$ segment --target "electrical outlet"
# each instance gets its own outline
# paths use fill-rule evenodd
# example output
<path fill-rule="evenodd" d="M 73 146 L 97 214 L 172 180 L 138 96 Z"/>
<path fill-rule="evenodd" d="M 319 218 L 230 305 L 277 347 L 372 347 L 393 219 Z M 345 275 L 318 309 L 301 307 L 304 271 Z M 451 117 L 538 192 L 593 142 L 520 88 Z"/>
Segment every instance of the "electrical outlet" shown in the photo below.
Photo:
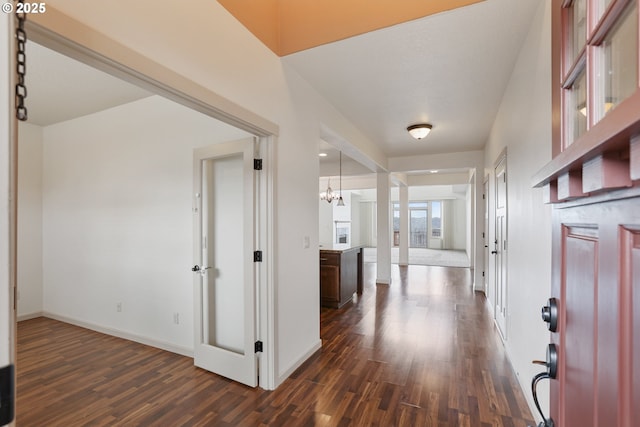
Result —
<path fill-rule="evenodd" d="M 173 321 L 176 325 L 180 323 L 180 317 L 178 312 L 175 312 L 173 315 Z"/>
<path fill-rule="evenodd" d="M 117 313 L 118 312 L 122 312 L 122 303 L 120 302 L 118 302 L 116 306 Z"/>

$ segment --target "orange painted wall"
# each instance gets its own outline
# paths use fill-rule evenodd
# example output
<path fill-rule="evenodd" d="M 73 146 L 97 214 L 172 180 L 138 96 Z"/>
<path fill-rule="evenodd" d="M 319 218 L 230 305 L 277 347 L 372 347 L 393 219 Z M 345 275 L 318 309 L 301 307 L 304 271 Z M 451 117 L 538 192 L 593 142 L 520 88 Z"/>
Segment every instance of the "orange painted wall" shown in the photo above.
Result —
<path fill-rule="evenodd" d="M 379 29 L 437 13 L 477 3 L 484 0 L 321 0 L 217 0 L 228 10 L 246 27 L 273 51 L 281 56 Z"/>
<path fill-rule="evenodd" d="M 219 0 L 219 3 L 226 9 L 270 49 L 276 53 L 278 53 L 280 26 L 279 9 L 278 0 Z"/>

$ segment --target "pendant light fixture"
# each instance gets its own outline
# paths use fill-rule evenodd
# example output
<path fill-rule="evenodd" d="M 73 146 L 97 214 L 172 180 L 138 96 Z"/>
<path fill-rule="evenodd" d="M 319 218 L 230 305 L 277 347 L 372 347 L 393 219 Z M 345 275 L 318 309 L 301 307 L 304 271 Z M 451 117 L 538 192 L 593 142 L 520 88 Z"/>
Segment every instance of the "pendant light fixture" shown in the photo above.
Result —
<path fill-rule="evenodd" d="M 330 176 L 328 179 L 327 190 L 323 191 L 325 192 L 320 193 L 320 199 L 323 200 L 327 201 L 328 203 L 332 203 L 332 202 L 335 198 L 335 196 L 330 186 Z"/>
<path fill-rule="evenodd" d="M 339 194 L 337 206 L 344 206 L 345 204 L 342 195 L 342 187 L 341 183 L 342 177 L 342 153 L 340 150 L 339 167 L 339 180 L 340 192 Z"/>

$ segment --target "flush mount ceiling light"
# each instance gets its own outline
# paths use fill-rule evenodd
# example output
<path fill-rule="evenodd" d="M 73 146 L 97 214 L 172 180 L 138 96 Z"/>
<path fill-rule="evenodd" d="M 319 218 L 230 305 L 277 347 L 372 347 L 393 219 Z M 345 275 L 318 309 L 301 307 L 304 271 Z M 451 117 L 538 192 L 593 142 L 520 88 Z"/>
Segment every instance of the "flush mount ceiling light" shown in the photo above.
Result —
<path fill-rule="evenodd" d="M 430 132 L 432 128 L 432 124 L 421 123 L 423 124 L 415 124 L 407 127 L 407 131 L 410 133 L 412 137 L 418 140 L 425 138 Z"/>

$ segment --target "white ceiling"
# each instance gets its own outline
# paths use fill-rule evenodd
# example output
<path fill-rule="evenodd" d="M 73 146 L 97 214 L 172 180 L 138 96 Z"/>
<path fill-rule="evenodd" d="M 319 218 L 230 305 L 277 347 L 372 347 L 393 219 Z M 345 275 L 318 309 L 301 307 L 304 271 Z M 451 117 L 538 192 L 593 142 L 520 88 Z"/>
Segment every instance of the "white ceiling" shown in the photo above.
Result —
<path fill-rule="evenodd" d="M 477 4 L 420 19 L 286 56 L 282 60 L 297 71 L 373 141 L 390 157 L 475 150 L 484 146 L 523 41 L 538 6 L 544 6 L 539 0 L 487 0 Z M 29 121 L 44 126 L 106 109 L 152 95 L 146 91 L 30 42 L 27 46 L 27 76 Z M 420 142 L 413 140 L 405 130 L 408 125 L 423 121 L 431 123 L 434 129 L 429 136 Z M 330 155 L 328 162 L 336 162 Z"/>
<path fill-rule="evenodd" d="M 435 153 L 456 152 L 481 149 L 485 144 L 522 44 L 538 7 L 545 4 L 537 0 L 487 0 L 473 5 L 427 17 L 286 56 L 282 60 L 295 69 L 385 152 L 390 157 Z M 432 133 L 419 143 L 408 135 L 405 127 L 416 122 L 427 122 L 433 125 Z"/>
<path fill-rule="evenodd" d="M 28 90 L 25 102 L 28 110 L 28 122 L 41 126 L 45 126 L 83 116 L 144 98 L 153 95 L 147 91 L 96 69 L 32 42 L 28 41 L 27 46 L 27 66 L 26 83 Z"/>

